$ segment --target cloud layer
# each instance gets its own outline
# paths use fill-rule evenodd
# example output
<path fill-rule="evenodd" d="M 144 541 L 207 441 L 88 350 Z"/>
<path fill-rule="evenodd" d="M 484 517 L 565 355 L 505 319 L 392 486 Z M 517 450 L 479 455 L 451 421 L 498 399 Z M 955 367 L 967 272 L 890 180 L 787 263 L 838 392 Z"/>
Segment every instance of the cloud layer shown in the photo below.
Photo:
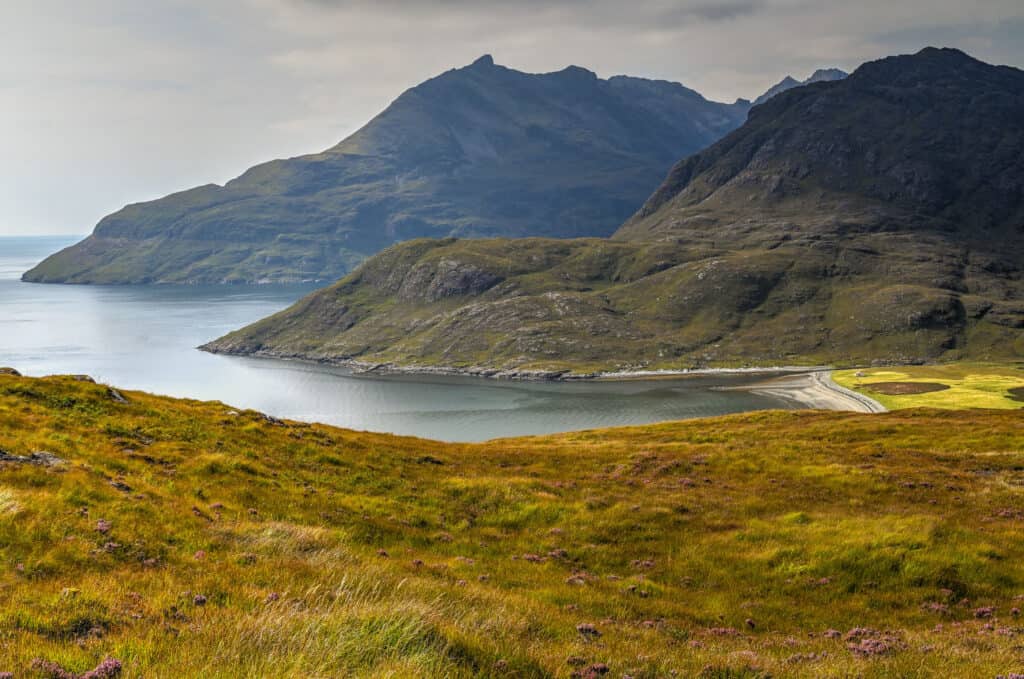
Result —
<path fill-rule="evenodd" d="M 167 0 L 140 3 L 129 0 L 5 0 L 0 19 L 0 123 L 6 131 L 0 138 L 0 233 L 88 233 L 98 218 L 122 205 L 211 181 L 223 182 L 258 161 L 324 149 L 356 129 L 409 86 L 489 52 L 500 63 L 526 71 L 551 71 L 575 63 L 607 76 L 621 73 L 680 81 L 713 99 L 753 98 L 787 73 L 803 78 L 818 67 L 835 66 L 851 70 L 866 59 L 914 51 L 927 44 L 957 46 L 987 61 L 1024 66 L 1024 6 L 1017 0 L 987 0 L 970 4 L 945 0 L 837 2 L 809 0 L 635 0 L 527 0 L 513 3 L 484 0 Z"/>

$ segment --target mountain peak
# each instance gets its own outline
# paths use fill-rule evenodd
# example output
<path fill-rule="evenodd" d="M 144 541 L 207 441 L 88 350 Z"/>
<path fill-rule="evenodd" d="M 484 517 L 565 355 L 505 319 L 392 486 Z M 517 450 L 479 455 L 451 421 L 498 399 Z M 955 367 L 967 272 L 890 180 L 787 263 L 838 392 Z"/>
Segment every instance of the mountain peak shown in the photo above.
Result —
<path fill-rule="evenodd" d="M 484 54 L 473 62 L 472 61 L 471 67 L 493 67 L 495 64 L 493 57 L 489 54 Z"/>
<path fill-rule="evenodd" d="M 817 82 L 841 80 L 849 75 L 845 72 L 836 68 L 830 68 L 826 69 L 818 69 L 807 79 L 800 81 L 788 75 L 775 85 L 769 89 L 762 95 L 755 99 L 754 105 L 758 105 L 785 91 L 801 86 Z"/>
<path fill-rule="evenodd" d="M 597 78 L 596 73 L 580 66 L 570 65 L 557 73 L 589 79 L 596 80 Z"/>

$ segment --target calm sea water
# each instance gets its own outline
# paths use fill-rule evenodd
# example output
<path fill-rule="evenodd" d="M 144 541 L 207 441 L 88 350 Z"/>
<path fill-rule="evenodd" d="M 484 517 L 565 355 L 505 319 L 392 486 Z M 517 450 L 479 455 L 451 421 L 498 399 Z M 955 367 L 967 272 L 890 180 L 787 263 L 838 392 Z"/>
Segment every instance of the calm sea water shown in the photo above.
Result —
<path fill-rule="evenodd" d="M 292 419 L 324 422 L 356 429 L 397 433 L 453 441 L 465 441 L 708 416 L 764 408 L 793 407 L 784 402 L 747 393 L 713 391 L 709 387 L 741 383 L 742 377 L 708 377 L 647 381 L 568 383 L 527 383 L 468 378 L 386 376 L 356 376 L 343 369 L 283 361 L 216 356 L 195 350 L 195 346 L 284 308 L 314 288 L 300 286 L 216 287 L 38 285 L 19 282 L 20 275 L 47 255 L 74 242 L 72 238 L 7 238 L 0 238 L 0 366 L 11 366 L 30 376 L 79 372 L 119 387 L 181 397 L 215 400 Z"/>

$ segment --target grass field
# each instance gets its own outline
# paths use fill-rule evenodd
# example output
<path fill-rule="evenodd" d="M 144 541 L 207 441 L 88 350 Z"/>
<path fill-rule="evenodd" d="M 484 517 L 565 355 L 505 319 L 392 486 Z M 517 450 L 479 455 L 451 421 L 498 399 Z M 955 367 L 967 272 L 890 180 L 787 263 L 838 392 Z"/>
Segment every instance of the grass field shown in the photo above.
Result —
<path fill-rule="evenodd" d="M 1024 670 L 1019 610 L 1024 594 L 1024 429 L 1019 413 L 914 411 L 869 415 L 812 412 L 770 412 L 669 424 L 472 444 L 447 444 L 282 421 L 227 406 L 125 392 L 126 403 L 106 387 L 65 378 L 32 379 L 0 375 L 0 669 L 18 677 L 117 676 L 146 677 L 931 677 L 994 677 Z"/>
<path fill-rule="evenodd" d="M 836 371 L 832 377 L 838 384 L 870 396 L 891 410 L 904 408 L 923 407 L 954 409 L 963 408 L 1024 409 L 1024 364 L 982 364 L 964 363 L 957 364 L 926 366 L 904 366 L 893 368 L 872 368 Z M 944 386 L 943 390 L 916 394 L 894 395 L 881 392 L 871 385 L 878 384 L 903 383 Z"/>

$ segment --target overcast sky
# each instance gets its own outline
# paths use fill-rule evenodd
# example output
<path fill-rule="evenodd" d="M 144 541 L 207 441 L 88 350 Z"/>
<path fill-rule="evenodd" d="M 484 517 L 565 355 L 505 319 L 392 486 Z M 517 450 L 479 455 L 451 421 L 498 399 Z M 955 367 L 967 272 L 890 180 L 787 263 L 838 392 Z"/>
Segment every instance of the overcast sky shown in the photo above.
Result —
<path fill-rule="evenodd" d="M 490 52 L 500 64 L 531 72 L 553 71 L 574 63 L 606 76 L 625 74 L 676 80 L 718 101 L 755 97 L 788 73 L 803 79 L 817 67 L 855 68 L 860 62 L 929 45 L 958 47 L 986 61 L 1024 66 L 1024 3 L 1020 0 L 868 0 L 837 2 L 822 0 L 590 0 L 496 2 L 477 0 L 0 0 L 0 234 L 87 234 L 100 217 L 122 206 L 207 182 L 223 183 L 259 161 L 323 150 L 353 132 L 407 88 L 431 76 Z"/>

